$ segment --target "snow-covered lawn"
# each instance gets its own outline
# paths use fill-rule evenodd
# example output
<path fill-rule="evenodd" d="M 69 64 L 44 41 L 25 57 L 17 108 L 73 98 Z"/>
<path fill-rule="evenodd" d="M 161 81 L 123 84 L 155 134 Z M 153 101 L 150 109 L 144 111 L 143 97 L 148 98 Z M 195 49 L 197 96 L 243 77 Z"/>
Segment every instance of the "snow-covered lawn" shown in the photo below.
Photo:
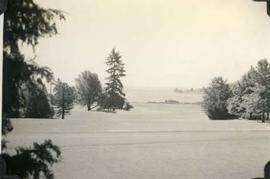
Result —
<path fill-rule="evenodd" d="M 198 105 L 185 105 L 134 103 L 135 108 L 130 112 L 120 111 L 116 113 L 88 112 L 78 107 L 73 110 L 71 115 L 64 120 L 32 119 L 12 119 L 15 129 L 8 137 L 10 149 L 19 145 L 28 146 L 34 141 L 41 141 L 50 138 L 61 147 L 63 154 L 62 162 L 54 166 L 56 177 L 61 179 L 116 178 L 155 178 L 212 179 L 249 179 L 263 176 L 263 167 L 270 158 L 270 124 L 257 123 L 256 121 L 239 120 L 219 121 L 210 121 Z"/>

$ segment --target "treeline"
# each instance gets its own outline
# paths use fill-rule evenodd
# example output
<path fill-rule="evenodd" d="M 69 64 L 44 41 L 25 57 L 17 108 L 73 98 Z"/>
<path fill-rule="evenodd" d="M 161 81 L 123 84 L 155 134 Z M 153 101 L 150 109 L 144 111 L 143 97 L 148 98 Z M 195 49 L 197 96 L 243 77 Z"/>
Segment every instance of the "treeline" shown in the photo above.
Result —
<path fill-rule="evenodd" d="M 59 79 L 56 81 L 53 80 L 53 74 L 48 67 L 34 67 L 44 73 L 44 77 L 38 74 L 33 74 L 33 79 L 21 84 L 21 88 L 17 89 L 18 93 L 14 101 L 14 105 L 19 105 L 15 108 L 11 108 L 11 110 L 7 112 L 8 117 L 40 118 L 48 118 L 59 117 L 64 119 L 66 114 L 69 114 L 75 103 L 86 106 L 89 111 L 95 108 L 101 111 L 114 111 L 117 109 L 129 110 L 133 107 L 127 102 L 123 89 L 124 87 L 120 79 L 125 76 L 124 64 L 119 53 L 114 48 L 105 62 L 109 68 L 105 71 L 108 73 L 107 81 L 103 89 L 97 74 L 91 72 L 87 70 L 81 73 L 75 80 L 76 87 L 73 87 L 64 82 Z M 48 92 L 44 80 L 48 79 L 49 84 L 54 86 L 53 90 L 53 94 L 48 94 Z M 8 101 L 13 98 L 12 95 L 7 95 Z M 5 73 L 10 73 L 9 68 L 5 69 Z M 8 93 L 15 89 L 5 91 Z M 9 62 L 11 61 L 6 59 L 5 62 Z M 22 102 L 17 104 L 15 102 Z"/>
<path fill-rule="evenodd" d="M 269 62 L 265 59 L 259 61 L 255 67 L 251 66 L 250 70 L 245 74 L 244 74 L 240 80 L 232 84 L 226 83 L 228 82 L 221 77 L 217 77 L 213 79 L 211 83 L 208 87 L 204 89 L 203 106 L 206 113 L 210 119 L 230 119 L 235 118 L 256 119 L 260 119 L 264 122 L 265 120 L 269 120 L 270 106 L 270 66 Z"/>
<path fill-rule="evenodd" d="M 132 107 L 126 99 L 123 90 L 124 87 L 121 80 L 122 77 L 126 76 L 123 62 L 121 59 L 120 53 L 113 49 L 110 54 L 106 59 L 106 63 L 108 67 L 106 71 L 108 74 L 108 78 L 107 76 L 105 86 L 103 89 L 97 74 L 86 71 L 82 72 L 75 80 L 76 87 L 77 103 L 83 106 L 86 106 L 88 111 L 93 110 L 91 109 L 97 108 L 97 110 L 111 111 L 115 111 L 117 109 L 130 110 Z"/>
<path fill-rule="evenodd" d="M 70 111 L 73 107 L 73 104 L 76 103 L 82 106 L 86 106 L 88 111 L 89 111 L 95 108 L 100 111 L 114 111 L 117 109 L 130 110 L 132 107 L 126 99 L 123 90 L 124 87 L 120 79 L 125 76 L 124 63 L 122 62 L 120 54 L 114 48 L 110 54 L 108 58 L 106 58 L 106 64 L 108 65 L 108 69 L 106 71 L 108 74 L 107 81 L 103 89 L 97 74 L 93 73 L 88 70 L 81 73 L 75 80 L 75 87 L 72 87 L 58 79 L 55 85 L 54 89 L 54 93 L 51 97 L 51 104 L 55 107 L 56 116 L 64 119 L 65 115 L 70 113 Z"/>

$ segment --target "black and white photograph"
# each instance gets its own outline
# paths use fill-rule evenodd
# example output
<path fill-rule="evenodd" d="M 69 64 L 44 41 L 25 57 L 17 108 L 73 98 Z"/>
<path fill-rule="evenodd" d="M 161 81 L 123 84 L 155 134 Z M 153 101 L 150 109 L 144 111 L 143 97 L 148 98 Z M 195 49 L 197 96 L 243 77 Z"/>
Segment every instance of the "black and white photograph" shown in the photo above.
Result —
<path fill-rule="evenodd" d="M 0 0 L 0 75 L 1 122 L 0 179 L 237 179 L 270 179 L 270 0 L 70 0 Z"/>

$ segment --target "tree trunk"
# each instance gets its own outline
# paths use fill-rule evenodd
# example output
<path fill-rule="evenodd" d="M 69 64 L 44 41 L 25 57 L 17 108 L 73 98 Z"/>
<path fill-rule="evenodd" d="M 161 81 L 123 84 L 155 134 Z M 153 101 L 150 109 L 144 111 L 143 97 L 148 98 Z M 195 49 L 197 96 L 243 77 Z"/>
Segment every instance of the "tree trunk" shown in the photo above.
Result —
<path fill-rule="evenodd" d="M 263 111 L 262 116 L 262 121 L 264 124 L 265 120 L 265 115 Z"/>
<path fill-rule="evenodd" d="M 91 106 L 89 105 L 87 105 L 87 110 L 90 111 L 91 110 Z"/>
<path fill-rule="evenodd" d="M 254 119 L 253 118 L 253 114 L 254 113 L 250 112 L 250 120 Z"/>
<path fill-rule="evenodd" d="M 64 109 L 62 109 L 62 117 L 60 118 L 64 119 Z"/>
<path fill-rule="evenodd" d="M 87 106 L 88 111 L 92 111 L 91 110 L 92 99 L 90 99 L 92 98 L 88 99 L 88 103 Z"/>
<path fill-rule="evenodd" d="M 62 119 L 64 119 L 65 112 L 64 101 L 64 86 L 62 86 Z"/>
<path fill-rule="evenodd" d="M 269 112 L 267 112 L 267 120 L 269 120 Z"/>

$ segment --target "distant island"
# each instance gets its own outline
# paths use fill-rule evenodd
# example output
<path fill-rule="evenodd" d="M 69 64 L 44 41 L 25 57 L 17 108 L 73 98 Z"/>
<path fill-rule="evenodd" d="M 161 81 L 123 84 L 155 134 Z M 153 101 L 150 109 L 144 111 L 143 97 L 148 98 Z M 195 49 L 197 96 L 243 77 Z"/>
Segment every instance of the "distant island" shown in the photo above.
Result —
<path fill-rule="evenodd" d="M 147 103 L 162 104 L 188 104 L 197 105 L 201 105 L 201 102 L 180 102 L 176 100 L 167 100 L 163 101 L 148 101 Z"/>
<path fill-rule="evenodd" d="M 174 91 L 176 93 L 199 93 L 203 92 L 203 88 L 194 89 L 194 88 L 183 89 L 175 88 Z"/>

